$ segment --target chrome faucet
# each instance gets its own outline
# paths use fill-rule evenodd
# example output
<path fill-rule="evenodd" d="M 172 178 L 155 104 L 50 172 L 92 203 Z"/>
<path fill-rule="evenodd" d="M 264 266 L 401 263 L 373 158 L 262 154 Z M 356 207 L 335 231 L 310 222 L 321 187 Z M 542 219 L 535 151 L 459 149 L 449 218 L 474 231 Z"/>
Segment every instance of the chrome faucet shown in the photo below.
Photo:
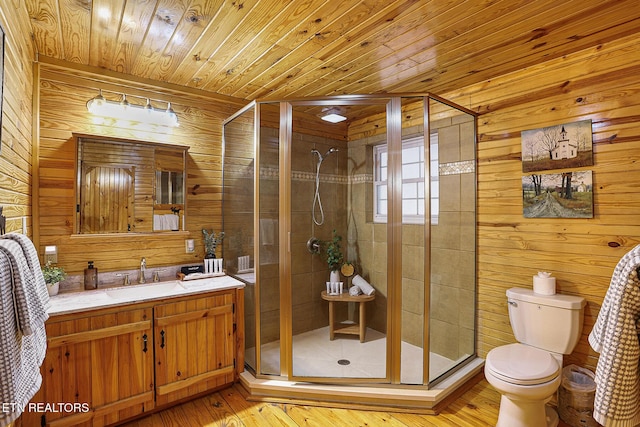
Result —
<path fill-rule="evenodd" d="M 142 258 L 141 259 L 140 266 L 140 270 L 138 283 L 141 284 L 142 284 L 146 283 L 145 274 L 146 263 L 146 259 L 144 257 Z"/>

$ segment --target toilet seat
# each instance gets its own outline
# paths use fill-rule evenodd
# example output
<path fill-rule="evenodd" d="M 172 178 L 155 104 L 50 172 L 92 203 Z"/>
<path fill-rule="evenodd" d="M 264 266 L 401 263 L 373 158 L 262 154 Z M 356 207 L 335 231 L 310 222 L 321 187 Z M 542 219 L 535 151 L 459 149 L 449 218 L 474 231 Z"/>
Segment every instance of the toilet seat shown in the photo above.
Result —
<path fill-rule="evenodd" d="M 488 353 L 485 363 L 485 369 L 489 370 L 496 378 L 509 383 L 519 385 L 536 385 L 551 381 L 560 375 L 560 366 L 554 357 L 549 352 L 536 348 L 517 343 L 501 346 L 493 349 Z"/>

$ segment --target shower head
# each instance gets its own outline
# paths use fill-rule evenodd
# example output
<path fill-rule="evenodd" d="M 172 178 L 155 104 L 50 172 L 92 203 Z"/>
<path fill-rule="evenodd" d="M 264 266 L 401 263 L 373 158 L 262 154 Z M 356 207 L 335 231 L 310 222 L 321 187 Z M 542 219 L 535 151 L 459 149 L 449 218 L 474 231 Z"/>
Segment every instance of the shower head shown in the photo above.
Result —
<path fill-rule="evenodd" d="M 328 155 L 339 151 L 337 148 L 333 147 L 332 147 L 325 153 L 324 157 L 327 157 Z"/>
<path fill-rule="evenodd" d="M 317 155 L 319 160 L 319 163 L 323 163 L 322 162 L 328 155 L 339 151 L 337 148 L 333 147 L 331 147 L 323 156 L 318 150 L 314 149 L 311 150 L 311 153 Z"/>

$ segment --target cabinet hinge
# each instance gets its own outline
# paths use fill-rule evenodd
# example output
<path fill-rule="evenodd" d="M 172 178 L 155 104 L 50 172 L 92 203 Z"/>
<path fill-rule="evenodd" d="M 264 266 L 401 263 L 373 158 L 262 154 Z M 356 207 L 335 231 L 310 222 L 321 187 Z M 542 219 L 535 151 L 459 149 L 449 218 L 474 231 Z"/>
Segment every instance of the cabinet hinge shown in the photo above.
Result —
<path fill-rule="evenodd" d="M 41 417 L 41 427 L 46 427 L 46 416 L 43 414 Z"/>
<path fill-rule="evenodd" d="M 235 303 L 232 303 L 232 313 L 235 314 Z"/>
<path fill-rule="evenodd" d="M 233 362 L 233 366 L 235 370 L 236 367 L 236 360 L 234 357 Z"/>
<path fill-rule="evenodd" d="M 233 323 L 233 332 L 235 333 L 237 329 L 237 324 L 235 323 Z"/>

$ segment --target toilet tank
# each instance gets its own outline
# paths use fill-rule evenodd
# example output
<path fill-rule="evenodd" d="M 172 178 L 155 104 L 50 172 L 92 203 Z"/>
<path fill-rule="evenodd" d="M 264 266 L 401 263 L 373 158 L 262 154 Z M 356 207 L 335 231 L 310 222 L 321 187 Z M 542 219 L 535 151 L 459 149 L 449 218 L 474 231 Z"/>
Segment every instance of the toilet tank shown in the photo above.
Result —
<path fill-rule="evenodd" d="M 506 291 L 507 297 L 510 323 L 516 339 L 521 343 L 559 354 L 571 354 L 581 336 L 586 302 L 585 298 L 568 295 L 543 295 L 534 293 L 531 289 L 517 288 L 512 288 Z"/>

